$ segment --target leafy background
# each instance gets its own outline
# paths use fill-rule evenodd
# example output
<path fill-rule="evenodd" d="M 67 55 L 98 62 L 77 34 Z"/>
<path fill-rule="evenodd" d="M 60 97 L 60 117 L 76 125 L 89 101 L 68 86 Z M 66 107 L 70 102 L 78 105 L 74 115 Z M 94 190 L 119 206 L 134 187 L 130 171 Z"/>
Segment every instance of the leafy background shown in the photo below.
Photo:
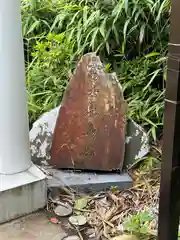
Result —
<path fill-rule="evenodd" d="M 65 89 L 78 59 L 84 54 L 88 52 L 95 51 L 99 54 L 107 70 L 116 72 L 123 87 L 125 97 L 128 103 L 128 116 L 132 118 L 146 128 L 153 140 L 156 141 L 159 131 L 162 127 L 163 115 L 163 103 L 166 78 L 167 47 L 169 31 L 170 0 L 66 0 L 21 0 L 21 5 L 26 66 L 28 102 L 30 121 L 30 125 L 44 112 L 48 111 L 60 103 Z"/>

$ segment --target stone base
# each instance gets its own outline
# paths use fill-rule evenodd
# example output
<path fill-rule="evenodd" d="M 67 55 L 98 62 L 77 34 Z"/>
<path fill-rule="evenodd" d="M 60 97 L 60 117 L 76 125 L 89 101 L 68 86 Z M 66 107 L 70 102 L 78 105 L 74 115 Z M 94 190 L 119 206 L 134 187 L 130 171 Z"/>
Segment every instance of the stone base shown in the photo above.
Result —
<path fill-rule="evenodd" d="M 132 187 L 132 180 L 130 176 L 126 173 L 99 173 L 75 171 L 67 171 L 63 170 L 49 169 L 48 171 L 50 172 L 52 177 L 48 177 L 48 187 L 50 188 L 57 187 L 55 188 L 60 188 L 64 187 L 71 188 L 77 192 L 90 193 L 98 192 L 103 191 L 109 190 L 111 187 L 115 187 L 120 190 L 122 191 L 131 187 Z"/>
<path fill-rule="evenodd" d="M 44 207 L 46 205 L 47 197 L 47 181 L 45 176 L 36 166 L 32 165 L 28 170 L 20 173 L 9 175 L 4 175 L 0 174 L 0 223 L 6 222 L 19 217 L 33 212 L 39 209 Z"/>

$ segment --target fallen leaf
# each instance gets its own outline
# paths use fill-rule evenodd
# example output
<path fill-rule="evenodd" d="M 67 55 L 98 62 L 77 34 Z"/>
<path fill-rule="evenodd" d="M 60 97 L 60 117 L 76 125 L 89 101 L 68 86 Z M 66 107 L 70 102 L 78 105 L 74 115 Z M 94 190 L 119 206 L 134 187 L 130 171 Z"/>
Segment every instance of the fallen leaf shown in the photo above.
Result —
<path fill-rule="evenodd" d="M 76 199 L 74 207 L 76 210 L 81 210 L 87 207 L 88 201 L 88 197 L 86 196 L 78 199 Z"/>
<path fill-rule="evenodd" d="M 76 216 L 73 216 L 69 217 L 69 222 L 73 225 L 77 226 L 81 226 L 85 225 L 87 221 L 85 217 L 86 216 L 80 215 Z"/>

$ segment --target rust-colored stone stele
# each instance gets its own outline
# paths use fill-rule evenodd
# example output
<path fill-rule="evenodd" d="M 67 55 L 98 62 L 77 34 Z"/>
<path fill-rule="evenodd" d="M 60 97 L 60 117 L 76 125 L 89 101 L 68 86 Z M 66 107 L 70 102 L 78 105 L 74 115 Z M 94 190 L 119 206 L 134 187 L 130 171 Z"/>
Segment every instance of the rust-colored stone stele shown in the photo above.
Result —
<path fill-rule="evenodd" d="M 125 116 L 125 102 L 124 100 L 121 86 L 116 77 L 116 74 L 109 74 L 104 72 L 102 64 L 99 58 L 93 53 L 89 53 L 82 57 L 70 82 L 65 93 L 56 124 L 52 145 L 51 154 L 51 164 L 59 168 L 81 169 L 98 170 L 104 170 L 108 171 L 122 168 L 124 158 L 125 138 L 125 125 L 126 121 Z"/>

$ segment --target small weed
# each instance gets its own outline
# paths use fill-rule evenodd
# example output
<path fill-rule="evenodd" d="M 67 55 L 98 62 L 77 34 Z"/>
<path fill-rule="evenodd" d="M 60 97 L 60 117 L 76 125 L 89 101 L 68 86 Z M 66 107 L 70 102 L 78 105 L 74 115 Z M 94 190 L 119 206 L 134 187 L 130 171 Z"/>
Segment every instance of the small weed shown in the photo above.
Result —
<path fill-rule="evenodd" d="M 111 186 L 110 190 L 113 192 L 116 192 L 118 188 L 116 187 L 118 186 Z"/>
<path fill-rule="evenodd" d="M 134 233 L 140 233 L 147 234 L 148 232 L 148 226 L 153 219 L 153 218 L 147 211 L 143 211 L 143 212 L 138 213 L 131 216 L 127 218 L 124 222 L 123 226 L 125 231 L 131 232 Z"/>

